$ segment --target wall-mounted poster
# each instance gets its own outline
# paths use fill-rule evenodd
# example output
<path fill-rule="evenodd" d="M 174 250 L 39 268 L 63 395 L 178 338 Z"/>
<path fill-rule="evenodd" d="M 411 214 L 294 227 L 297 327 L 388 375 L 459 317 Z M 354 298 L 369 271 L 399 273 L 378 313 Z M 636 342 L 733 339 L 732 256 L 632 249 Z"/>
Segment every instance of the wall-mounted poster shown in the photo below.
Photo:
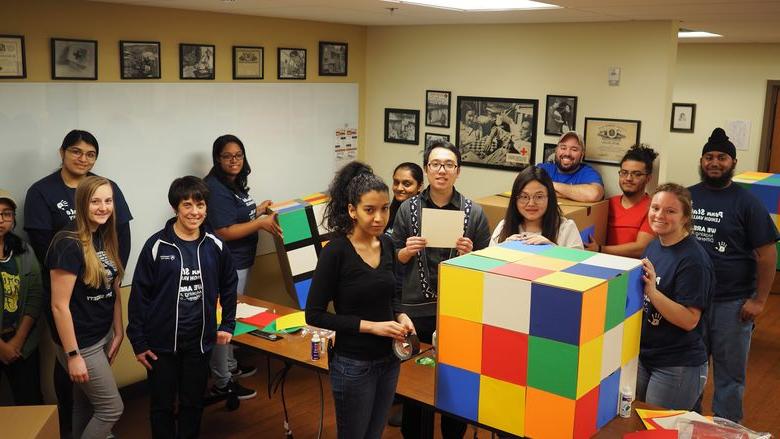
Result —
<path fill-rule="evenodd" d="M 215 45 L 193 44 L 180 44 L 180 79 L 207 79 L 211 80 L 215 79 Z"/>
<path fill-rule="evenodd" d="M 547 95 L 546 100 L 546 109 L 545 132 L 546 135 L 560 136 L 566 132 L 576 130 L 577 97 L 571 96 Z"/>
<path fill-rule="evenodd" d="M 307 62 L 306 55 L 306 49 L 300 48 L 278 48 L 278 66 L 278 79 L 283 79 L 306 80 L 306 66 Z"/>
<path fill-rule="evenodd" d="M 693 133 L 694 131 L 695 120 L 696 104 L 688 103 L 673 103 L 672 110 L 670 131 L 675 132 Z"/>
<path fill-rule="evenodd" d="M 329 42 L 319 41 L 319 76 L 347 76 L 348 62 L 348 45 L 344 43 Z"/>
<path fill-rule="evenodd" d="M 120 70 L 122 79 L 161 79 L 160 56 L 160 43 L 149 41 L 119 41 L 120 53 Z"/>
<path fill-rule="evenodd" d="M 585 118 L 585 160 L 591 162 L 618 165 L 623 156 L 631 146 L 639 143 L 640 137 L 641 121 L 637 120 L 594 118 Z"/>
<path fill-rule="evenodd" d="M 22 78 L 26 78 L 26 64 L 24 42 L 24 37 L 19 35 L 0 35 L 0 79 Z"/>
<path fill-rule="evenodd" d="M 426 147 L 430 146 L 433 142 L 440 141 L 450 142 L 450 136 L 445 134 L 431 133 L 425 133 L 425 147 Z"/>
<path fill-rule="evenodd" d="M 56 80 L 62 79 L 77 80 L 97 80 L 97 41 L 93 40 L 83 40 L 51 38 L 51 56 L 52 78 Z"/>
<path fill-rule="evenodd" d="M 385 132 L 384 138 L 385 142 L 395 143 L 410 144 L 415 145 L 419 143 L 419 124 L 420 110 L 385 108 Z"/>
<path fill-rule="evenodd" d="M 557 148 L 557 144 L 553 143 L 544 143 L 543 148 L 543 154 L 541 162 L 555 162 L 555 153 Z"/>
<path fill-rule="evenodd" d="M 451 92 L 447 91 L 427 90 L 426 93 L 426 126 L 449 128 L 450 124 Z"/>
<path fill-rule="evenodd" d="M 524 99 L 459 96 L 457 100 L 457 110 L 458 128 L 456 132 L 456 145 L 461 151 L 462 165 L 493 168 L 517 171 L 535 163 L 536 137 L 538 114 L 538 100 Z"/>
<path fill-rule="evenodd" d="M 263 79 L 264 75 L 264 48 L 256 46 L 233 46 L 233 79 Z"/>

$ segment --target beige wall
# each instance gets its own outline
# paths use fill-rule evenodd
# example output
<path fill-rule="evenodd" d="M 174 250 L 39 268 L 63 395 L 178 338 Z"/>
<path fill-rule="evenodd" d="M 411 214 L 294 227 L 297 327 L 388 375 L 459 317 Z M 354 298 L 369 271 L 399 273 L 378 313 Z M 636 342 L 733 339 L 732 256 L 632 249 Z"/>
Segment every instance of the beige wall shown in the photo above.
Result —
<path fill-rule="evenodd" d="M 757 169 L 766 95 L 767 80 L 780 80 L 780 44 L 680 44 L 678 52 L 674 91 L 674 102 L 696 103 L 695 133 L 671 133 L 668 148 L 675 159 L 668 164 L 669 179 L 685 185 L 696 183 L 699 179 L 696 169 L 702 148 L 714 128 L 725 125 L 726 120 L 751 120 L 751 128 L 748 151 L 737 151 L 738 163 L 737 172 Z"/>
<path fill-rule="evenodd" d="M 558 139 L 543 135 L 545 98 L 547 94 L 578 95 L 577 130 L 583 131 L 585 116 L 642 120 L 641 139 L 663 150 L 668 141 L 668 122 L 676 55 L 676 25 L 671 22 L 634 22 L 578 24 L 421 26 L 405 27 L 370 27 L 368 31 L 366 59 L 367 101 L 365 118 L 366 158 L 384 178 L 389 178 L 395 165 L 404 161 L 421 161 L 423 135 L 426 131 L 448 133 L 454 142 L 457 123 L 455 108 L 457 95 L 528 98 L 540 100 L 540 116 L 537 135 L 537 160 L 541 158 L 543 142 L 554 143 Z M 450 90 L 453 94 L 453 111 L 450 130 L 421 127 L 421 142 L 418 146 L 384 143 L 383 120 L 385 107 L 419 109 L 424 112 L 425 89 Z M 466 167 L 462 172 L 457 186 L 472 198 L 509 189 L 515 176 L 513 172 Z M 599 166 L 610 194 L 617 192 L 617 167 Z M 610 66 L 621 66 L 622 77 L 619 87 L 608 86 L 607 73 Z"/>

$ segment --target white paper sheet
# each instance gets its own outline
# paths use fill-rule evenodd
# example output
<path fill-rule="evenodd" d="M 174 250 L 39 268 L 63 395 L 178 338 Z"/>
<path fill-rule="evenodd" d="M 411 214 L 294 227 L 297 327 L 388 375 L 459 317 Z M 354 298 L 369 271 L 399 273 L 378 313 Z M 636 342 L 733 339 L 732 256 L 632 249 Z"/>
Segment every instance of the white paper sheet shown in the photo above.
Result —
<path fill-rule="evenodd" d="M 427 208 L 423 208 L 422 213 L 421 236 L 427 239 L 427 247 L 444 248 L 454 248 L 457 239 L 463 236 L 464 216 L 464 212 L 459 210 L 448 210 Z"/>
<path fill-rule="evenodd" d="M 237 319 L 242 318 L 248 318 L 263 312 L 267 311 L 267 308 L 256 306 L 251 305 L 244 303 L 237 303 L 236 316 Z"/>

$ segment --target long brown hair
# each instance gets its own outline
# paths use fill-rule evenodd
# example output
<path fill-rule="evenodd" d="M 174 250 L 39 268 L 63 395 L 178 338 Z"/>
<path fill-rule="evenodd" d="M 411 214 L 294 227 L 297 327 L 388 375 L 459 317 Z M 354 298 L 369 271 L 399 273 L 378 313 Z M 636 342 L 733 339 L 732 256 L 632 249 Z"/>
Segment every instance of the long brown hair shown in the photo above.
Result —
<path fill-rule="evenodd" d="M 652 197 L 661 192 L 667 192 L 676 196 L 682 206 L 682 211 L 683 215 L 686 220 L 683 226 L 684 230 L 690 234 L 692 231 L 693 226 L 692 211 L 692 198 L 688 189 L 676 183 L 665 183 L 658 186 L 654 192 Z"/>

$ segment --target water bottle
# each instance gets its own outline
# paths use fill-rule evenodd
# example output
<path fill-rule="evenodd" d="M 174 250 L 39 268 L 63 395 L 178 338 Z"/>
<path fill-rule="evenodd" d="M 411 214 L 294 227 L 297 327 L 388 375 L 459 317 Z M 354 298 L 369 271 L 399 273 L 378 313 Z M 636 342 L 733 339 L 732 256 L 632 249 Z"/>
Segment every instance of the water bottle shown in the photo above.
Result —
<path fill-rule="evenodd" d="M 319 360 L 320 358 L 321 342 L 319 334 L 315 332 L 312 337 L 311 342 L 311 359 L 314 361 Z"/>
<path fill-rule="evenodd" d="M 624 386 L 621 391 L 620 396 L 619 410 L 618 412 L 620 417 L 625 418 L 631 417 L 631 411 L 633 399 L 634 397 L 633 392 L 628 386 Z"/>

